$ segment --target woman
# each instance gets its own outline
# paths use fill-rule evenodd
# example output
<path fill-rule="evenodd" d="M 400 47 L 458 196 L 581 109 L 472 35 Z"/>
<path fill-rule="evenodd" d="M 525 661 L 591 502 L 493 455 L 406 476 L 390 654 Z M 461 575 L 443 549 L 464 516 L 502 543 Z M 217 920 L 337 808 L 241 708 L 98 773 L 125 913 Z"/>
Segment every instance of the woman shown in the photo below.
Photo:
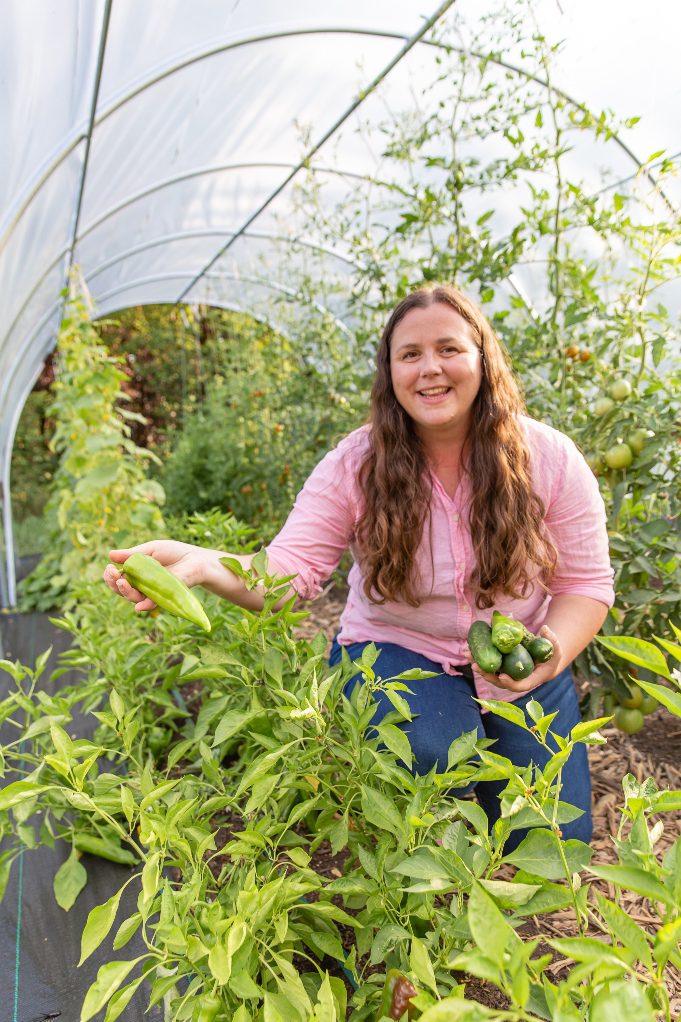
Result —
<path fill-rule="evenodd" d="M 267 549 L 272 574 L 297 575 L 292 586 L 302 598 L 314 598 L 348 547 L 354 556 L 348 599 L 331 652 L 330 664 L 339 663 L 344 646 L 355 660 L 369 641 L 381 649 L 374 670 L 384 679 L 418 666 L 439 676 L 409 683 L 413 721 L 406 725 L 419 773 L 446 768 L 448 747 L 459 734 L 472 730 L 496 740 L 495 751 L 522 765 L 542 761 L 542 750 L 530 734 L 494 715 L 481 713 L 475 697 L 517 700 L 530 691 L 548 713 L 558 712 L 555 728 L 564 735 L 580 720 L 570 663 L 599 630 L 614 599 L 603 503 L 594 476 L 571 440 L 559 432 L 528 418 L 502 346 L 479 309 L 452 286 L 418 289 L 398 304 L 387 322 L 379 347 L 369 423 L 347 436 L 312 472 L 281 531 Z M 473 619 L 491 620 L 492 608 L 513 616 L 554 644 L 554 656 L 521 682 L 471 669 L 466 637 Z M 262 594 L 251 590 L 218 562 L 225 553 L 162 540 L 133 548 L 154 556 L 190 585 L 201 585 L 249 610 L 262 608 Z M 591 839 L 590 784 L 585 746 L 578 746 L 563 779 L 562 800 L 582 808 L 583 816 L 563 828 L 563 836 Z M 108 585 L 144 611 L 154 607 L 109 564 L 104 575 Z M 492 823 L 499 816 L 498 783 L 480 782 L 476 791 Z M 375 723 L 393 707 L 381 694 Z M 112 560 L 121 565 L 131 550 L 111 551 Z M 248 566 L 249 555 L 237 559 Z"/>

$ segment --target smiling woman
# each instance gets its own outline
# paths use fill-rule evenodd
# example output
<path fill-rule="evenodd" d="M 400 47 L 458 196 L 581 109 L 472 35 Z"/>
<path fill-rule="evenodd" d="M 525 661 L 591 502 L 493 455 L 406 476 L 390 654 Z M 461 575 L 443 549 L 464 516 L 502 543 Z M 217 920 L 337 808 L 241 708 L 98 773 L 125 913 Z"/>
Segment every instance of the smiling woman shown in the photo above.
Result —
<path fill-rule="evenodd" d="M 393 331 L 390 356 L 391 382 L 396 399 L 412 420 L 418 433 L 432 449 L 437 445 L 445 456 L 443 464 L 453 462 L 453 451 L 462 448 L 470 427 L 473 405 L 482 381 L 482 353 L 472 327 L 454 308 L 443 303 L 435 303 L 423 308 L 415 307 L 409 310 Z"/>
<path fill-rule="evenodd" d="M 380 338 L 368 423 L 348 435 L 311 473 L 281 531 L 267 549 L 270 574 L 295 577 L 291 585 L 301 598 L 313 598 L 349 548 L 355 561 L 349 575 L 349 593 L 329 662 L 339 663 L 344 647 L 355 660 L 372 641 L 380 648 L 374 669 L 383 679 L 418 667 L 431 675 L 410 681 L 405 695 L 413 719 L 400 725 L 409 737 L 418 773 L 446 768 L 450 743 L 470 730 L 497 741 L 496 751 L 522 766 L 550 757 L 528 734 L 501 718 L 482 713 L 477 698 L 521 699 L 530 691 L 548 713 L 560 713 L 554 727 L 563 736 L 581 719 L 569 664 L 600 628 L 613 598 L 604 507 L 593 474 L 571 440 L 554 429 L 528 418 L 505 350 L 477 306 L 451 286 L 419 288 L 396 306 Z M 473 667 L 466 637 L 473 621 L 491 621 L 493 609 L 523 622 L 529 630 L 552 641 L 553 656 L 521 681 Z M 260 609 L 264 598 L 219 562 L 226 553 L 163 540 L 133 548 L 157 558 L 190 586 L 199 584 L 240 605 Z M 590 785 L 585 746 L 577 746 L 560 797 L 578 807 L 582 815 L 564 827 L 564 836 L 590 839 Z M 110 565 L 104 575 L 108 584 L 144 611 L 153 606 Z M 491 820 L 499 817 L 498 785 L 480 781 L 476 791 Z M 379 707 L 373 725 L 394 708 L 384 693 L 377 693 Z M 111 556 L 120 567 L 133 550 L 117 550 Z M 362 678 L 359 674 L 348 681 L 347 695 Z M 521 829 L 512 835 L 510 847 L 523 839 Z M 251 557 L 235 559 L 249 566 Z"/>

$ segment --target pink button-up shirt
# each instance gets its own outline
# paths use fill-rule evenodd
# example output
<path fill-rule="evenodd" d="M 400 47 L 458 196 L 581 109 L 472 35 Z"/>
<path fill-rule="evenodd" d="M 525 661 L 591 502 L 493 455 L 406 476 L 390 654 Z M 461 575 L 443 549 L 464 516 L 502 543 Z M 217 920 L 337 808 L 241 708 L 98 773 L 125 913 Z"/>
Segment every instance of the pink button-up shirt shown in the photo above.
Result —
<path fill-rule="evenodd" d="M 273 574 L 296 575 L 292 585 L 302 598 L 313 598 L 335 568 L 347 548 L 356 560 L 349 573 L 349 596 L 341 617 L 338 641 L 342 644 L 367 641 L 396 643 L 440 663 L 446 673 L 456 674 L 456 667 L 471 662 L 466 639 L 471 622 L 480 618 L 491 622 L 492 609 L 479 611 L 467 583 L 474 565 L 474 552 L 467 519 L 471 497 L 470 480 L 464 475 L 452 499 L 435 476 L 433 480 L 430 530 L 427 525 L 416 558 L 421 581 L 420 606 L 415 608 L 399 601 L 373 605 L 365 596 L 354 536 L 363 503 L 356 476 L 369 446 L 370 426 L 354 430 L 323 458 L 306 481 L 283 528 L 266 550 Z M 494 608 L 519 619 L 533 632 L 537 632 L 545 620 L 551 595 L 569 594 L 589 597 L 610 606 L 614 603 L 613 574 L 609 559 L 605 510 L 596 479 L 575 445 L 566 435 L 524 415 L 521 419 L 531 454 L 533 486 L 546 508 L 545 524 L 558 552 L 558 561 L 548 594 L 537 584 L 526 599 L 514 600 L 500 594 Z M 509 700 L 514 694 L 491 685 L 474 670 L 478 697 Z"/>

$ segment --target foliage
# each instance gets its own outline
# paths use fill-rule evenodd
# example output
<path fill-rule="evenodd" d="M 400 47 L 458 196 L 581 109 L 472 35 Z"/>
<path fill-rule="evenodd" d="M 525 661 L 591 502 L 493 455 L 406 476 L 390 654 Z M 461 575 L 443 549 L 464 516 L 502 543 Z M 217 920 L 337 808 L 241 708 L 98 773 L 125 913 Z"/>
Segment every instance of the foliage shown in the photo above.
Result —
<path fill-rule="evenodd" d="M 129 309 L 95 323 L 95 328 L 111 353 L 123 359 L 127 380 L 123 381 L 123 388 L 129 399 L 129 407 L 144 416 L 145 422 L 134 421 L 132 437 L 136 443 L 163 456 L 172 446 L 176 434 L 188 419 L 201 410 L 208 385 L 217 376 L 229 375 L 233 370 L 235 360 L 245 360 L 253 345 L 263 347 L 272 332 L 271 328 L 247 315 L 204 306 L 146 306 Z"/>
<path fill-rule="evenodd" d="M 41 387 L 29 395 L 24 407 L 13 445 L 11 471 L 13 517 L 19 523 L 38 517 L 42 514 L 49 490 L 58 462 L 55 452 L 50 450 L 49 441 L 52 430 L 52 423 L 47 410 L 51 399 L 48 391 Z M 23 543 L 16 542 L 21 553 L 34 554 L 42 549 L 39 536 L 32 530 L 27 534 Z"/>
<path fill-rule="evenodd" d="M 222 352 L 220 371 L 207 385 L 204 404 L 187 418 L 160 476 L 168 497 L 168 509 L 172 512 L 202 511 L 219 506 L 257 527 L 262 540 L 271 537 L 282 524 L 307 475 L 328 449 L 345 433 L 362 422 L 358 405 L 340 393 L 337 378 L 343 378 L 342 350 L 332 366 L 306 357 L 302 344 L 262 328 L 257 333 L 245 336 Z"/>
<path fill-rule="evenodd" d="M 37 568 L 24 580 L 21 590 L 21 609 L 48 610 L 65 604 L 70 580 L 98 577 L 97 557 L 103 557 L 108 549 L 136 541 L 139 535 L 160 534 L 164 528 L 159 506 L 165 498 L 160 484 L 147 478 L 146 467 L 152 455 L 136 446 L 130 438 L 130 424 L 138 415 L 118 405 L 122 398 L 120 386 L 124 377 L 115 358 L 109 356 L 93 330 L 85 300 L 73 292 L 69 298 L 58 341 L 58 369 L 48 414 L 54 417 L 56 425 L 50 448 L 60 457 L 45 512 L 45 552 Z"/>
<path fill-rule="evenodd" d="M 358 268 L 334 284 L 349 294 L 360 350 L 374 347 L 383 320 L 398 298 L 425 281 L 452 282 L 479 299 L 513 358 L 532 415 L 569 434 L 584 451 L 598 475 L 607 510 L 618 601 L 605 627 L 648 637 L 666 616 L 681 611 L 680 491 L 681 367 L 678 355 L 678 325 L 664 304 L 681 271 L 681 222 L 664 191 L 679 167 L 662 153 L 654 153 L 624 181 L 595 173 L 591 153 L 606 145 L 614 152 L 637 118 L 619 123 L 609 111 L 592 111 L 564 95 L 553 82 L 556 46 L 539 34 L 524 1 L 488 17 L 476 17 L 476 29 L 457 17 L 442 30 L 435 74 L 425 90 L 418 114 L 389 110 L 382 123 L 366 129 L 366 146 L 382 143 L 380 180 L 349 183 L 330 210 L 313 169 L 298 190 L 298 216 L 290 232 L 294 238 L 315 236 L 349 254 Z M 592 645 L 577 664 L 582 671 L 623 694 L 624 670 L 614 654 Z M 307 301 L 334 291 L 328 266 L 322 279 L 306 279 L 303 291 Z M 630 455 L 608 454 L 612 447 L 631 444 Z M 522 72 L 506 56 L 522 52 Z M 587 154 L 583 166 L 575 157 L 581 150 Z"/>
<path fill-rule="evenodd" d="M 215 1019 L 340 1020 L 346 1018 L 346 986 L 328 971 L 342 963 L 355 988 L 347 1011 L 353 1022 L 376 1018 L 385 971 L 400 968 L 418 989 L 412 1005 L 425 1022 L 448 1018 L 528 1021 L 538 1017 L 573 1020 L 621 1017 L 625 1000 L 629 1017 L 649 1021 L 672 1018 L 664 979 L 669 965 L 680 966 L 681 837 L 662 858 L 655 851 L 665 813 L 681 807 L 681 792 L 658 792 L 652 782 L 625 777 L 621 826 L 615 836 L 618 865 L 593 863 L 589 846 L 560 838 L 560 825 L 578 812 L 560 801 L 561 778 L 575 743 L 602 743 L 598 729 L 606 719 L 576 725 L 568 739 L 552 736 L 552 718 L 530 697 L 526 715 L 513 703 L 485 703 L 556 750 L 545 769 L 517 768 L 470 733 L 452 743 L 446 771 L 414 777 L 403 696 L 411 674 L 384 680 L 374 674 L 375 649 L 330 671 L 325 662 L 326 639 L 295 640 L 291 629 L 303 615 L 275 604 L 288 586 L 265 576 L 266 606 L 258 615 L 210 598 L 206 605 L 215 625 L 209 637 L 179 618 L 136 615 L 130 605 L 83 586 L 76 607 L 58 622 L 76 641 L 61 661 L 84 676 L 52 695 L 40 690 L 46 655 L 32 668 L 4 661 L 0 669 L 12 681 L 0 705 L 0 715 L 17 738 L 1 747 L 5 787 L 0 790 L 1 890 L 19 850 L 64 841 L 73 849 L 54 877 L 55 897 L 67 912 L 75 902 L 94 860 L 81 852 L 102 855 L 132 870 L 109 900 L 91 911 L 82 938 L 82 961 L 105 941 L 115 952 L 87 994 L 80 1019 L 85 1022 L 106 1006 L 109 1022 L 120 1016 L 139 983 L 149 981 L 151 1004 L 165 999 L 168 1020 L 197 1020 L 201 1004 L 215 1002 Z M 501 818 L 491 830 L 480 807 L 452 792 L 481 778 L 504 780 Z M 462 973 L 482 978 L 507 995 L 509 1009 L 494 1010 L 467 999 Z M 646 899 L 651 923 L 643 929 L 626 911 L 620 894 L 630 890 Z M 327 876 L 315 867 L 314 853 L 327 842 L 339 858 L 340 876 Z M 572 912 L 576 935 L 559 940 L 549 934 L 552 911 Z M 374 692 L 385 689 L 396 710 L 372 731 Z M 91 738 L 71 738 L 72 719 L 83 711 L 97 722 Z M 136 912 L 119 919 L 120 893 L 131 883 L 138 892 Z M 366 683 L 343 697 L 344 681 L 359 668 Z M 244 578 L 252 586 L 267 567 L 261 554 Z M 531 828 L 514 852 L 504 847 L 515 829 Z M 611 882 L 616 894 L 608 898 L 592 883 L 595 876 Z M 141 955 L 124 951 L 134 933 L 143 941 Z M 530 939 L 517 930 L 531 918 L 539 929 Z M 142 973 L 127 980 L 136 962 Z M 553 964 L 565 964 L 557 981 Z"/>

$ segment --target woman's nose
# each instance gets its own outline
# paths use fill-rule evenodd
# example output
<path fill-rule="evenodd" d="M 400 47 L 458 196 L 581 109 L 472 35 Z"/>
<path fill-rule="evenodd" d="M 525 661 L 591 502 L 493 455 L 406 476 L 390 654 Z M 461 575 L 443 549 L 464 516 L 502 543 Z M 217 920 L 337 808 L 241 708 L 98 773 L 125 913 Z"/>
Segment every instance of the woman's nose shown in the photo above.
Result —
<path fill-rule="evenodd" d="M 441 369 L 440 360 L 438 354 L 434 352 L 430 353 L 425 352 L 421 368 L 422 374 L 426 375 L 430 375 L 434 373 L 440 373 Z"/>

